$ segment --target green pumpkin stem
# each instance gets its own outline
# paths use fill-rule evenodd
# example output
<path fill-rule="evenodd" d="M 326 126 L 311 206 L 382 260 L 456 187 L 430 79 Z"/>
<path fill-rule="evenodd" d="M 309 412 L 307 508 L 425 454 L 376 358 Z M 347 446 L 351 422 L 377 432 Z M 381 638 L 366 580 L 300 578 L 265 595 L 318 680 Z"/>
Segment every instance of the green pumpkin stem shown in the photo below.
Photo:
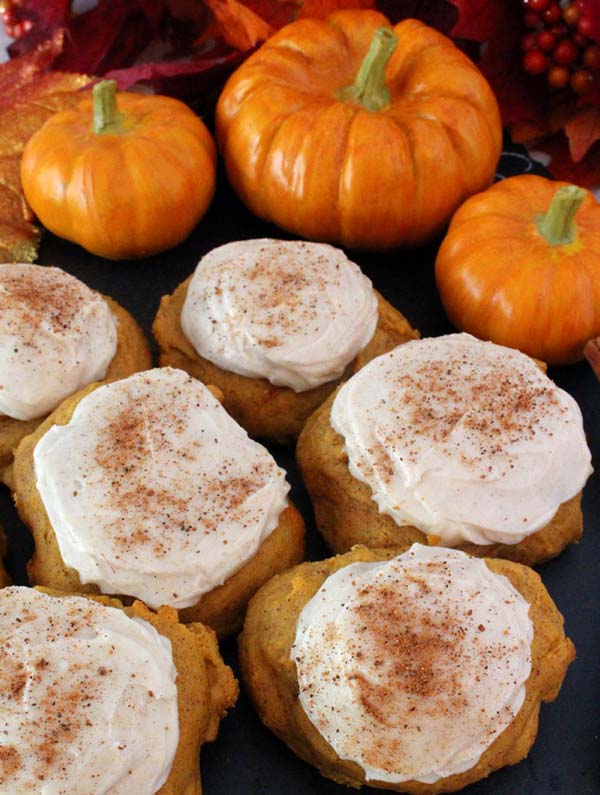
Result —
<path fill-rule="evenodd" d="M 115 80 L 104 80 L 93 86 L 93 131 L 97 134 L 118 132 L 121 128 L 122 114 L 118 112 L 117 99 L 117 84 Z"/>
<path fill-rule="evenodd" d="M 390 94 L 385 81 L 385 74 L 388 62 L 398 43 L 396 35 L 390 28 L 382 27 L 376 30 L 369 49 L 363 61 L 352 85 L 340 89 L 337 93 L 338 100 L 351 100 L 360 104 L 369 111 L 379 111 L 390 104 Z"/>
<path fill-rule="evenodd" d="M 558 188 L 546 213 L 539 215 L 536 219 L 537 227 L 539 232 L 549 245 L 555 246 L 572 243 L 576 238 L 577 229 L 574 217 L 577 211 L 587 194 L 586 190 L 574 185 L 569 185 Z"/>

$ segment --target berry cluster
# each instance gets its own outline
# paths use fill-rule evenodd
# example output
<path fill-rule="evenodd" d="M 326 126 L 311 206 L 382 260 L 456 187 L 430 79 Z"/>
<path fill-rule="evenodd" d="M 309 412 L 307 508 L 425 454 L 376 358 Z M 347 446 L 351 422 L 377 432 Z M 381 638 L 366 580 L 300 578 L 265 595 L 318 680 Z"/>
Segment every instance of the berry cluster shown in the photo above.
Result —
<path fill-rule="evenodd" d="M 591 39 L 591 21 L 583 12 L 581 0 L 564 5 L 554 0 L 520 0 L 525 11 L 524 22 L 529 31 L 523 35 L 521 43 L 523 54 L 523 67 L 528 74 L 535 75 L 545 74 L 549 86 L 557 89 L 569 86 L 576 94 L 584 94 L 600 86 L 600 46 Z"/>

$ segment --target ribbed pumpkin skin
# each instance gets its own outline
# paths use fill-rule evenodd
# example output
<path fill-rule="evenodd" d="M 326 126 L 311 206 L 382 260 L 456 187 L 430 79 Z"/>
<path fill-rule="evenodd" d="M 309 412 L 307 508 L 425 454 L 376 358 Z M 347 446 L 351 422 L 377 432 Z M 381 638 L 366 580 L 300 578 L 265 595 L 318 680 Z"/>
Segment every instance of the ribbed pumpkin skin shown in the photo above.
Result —
<path fill-rule="evenodd" d="M 26 199 L 44 226 L 57 235 L 79 244 L 92 253 L 111 259 L 143 257 L 174 246 L 186 237 L 208 208 L 214 192 L 216 149 L 213 139 L 201 120 L 181 102 L 165 97 L 118 93 L 118 109 L 124 115 L 123 132 L 95 134 L 92 129 L 92 100 L 87 98 L 75 108 L 52 116 L 29 141 L 21 161 L 21 178 Z"/>
<path fill-rule="evenodd" d="M 572 244 L 550 246 L 540 234 L 535 223 L 536 216 L 546 212 L 557 189 L 568 184 L 532 175 L 524 175 L 502 181 L 463 204 L 453 218 L 436 260 L 436 280 L 445 309 L 452 323 L 461 329 L 481 338 L 515 348 L 551 364 L 564 364 L 581 359 L 583 346 L 588 339 L 600 335 L 600 206 L 589 193 L 574 217 L 579 233 Z"/>
<path fill-rule="evenodd" d="M 386 78 L 392 102 L 381 111 L 369 111 L 352 101 L 337 101 L 335 91 L 352 84 L 377 28 L 391 25 L 378 11 L 350 10 L 333 13 L 325 20 L 302 19 L 287 26 L 274 35 L 230 77 L 217 106 L 217 134 L 231 184 L 244 202 L 257 215 L 301 236 L 375 251 L 404 244 L 417 245 L 441 230 L 460 203 L 492 182 L 501 148 L 501 127 L 496 101 L 485 79 L 469 59 L 441 34 L 415 20 L 406 20 L 392 28 L 400 41 L 387 66 Z"/>

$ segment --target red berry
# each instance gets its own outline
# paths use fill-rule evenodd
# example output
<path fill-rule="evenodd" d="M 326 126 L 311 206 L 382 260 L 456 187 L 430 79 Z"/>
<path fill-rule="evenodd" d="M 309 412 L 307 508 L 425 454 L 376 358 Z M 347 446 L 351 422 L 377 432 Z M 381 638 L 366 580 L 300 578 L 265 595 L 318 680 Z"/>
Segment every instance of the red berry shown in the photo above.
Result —
<path fill-rule="evenodd" d="M 551 0 L 522 0 L 522 5 L 528 10 L 538 13 L 542 12 L 547 9 L 550 4 Z"/>
<path fill-rule="evenodd" d="M 578 46 L 582 47 L 586 47 L 589 43 L 590 40 L 585 36 L 578 32 L 573 34 L 573 39 Z"/>
<path fill-rule="evenodd" d="M 580 9 L 578 8 L 576 3 L 571 3 L 562 9 L 562 14 L 563 18 L 567 25 L 574 27 L 576 26 L 580 18 L 581 14 Z"/>
<path fill-rule="evenodd" d="M 539 15 L 533 12 L 528 12 L 525 13 L 523 20 L 526 27 L 531 28 L 537 28 L 541 21 Z"/>
<path fill-rule="evenodd" d="M 577 59 L 579 54 L 579 50 L 572 40 L 568 39 L 560 40 L 552 52 L 552 57 L 555 64 L 562 66 L 567 66 L 573 64 Z"/>
<path fill-rule="evenodd" d="M 576 94 L 584 94 L 588 92 L 593 88 L 594 84 L 593 76 L 590 71 L 581 68 L 573 73 L 570 80 L 571 87 Z"/>
<path fill-rule="evenodd" d="M 584 36 L 591 38 L 593 33 L 593 23 L 591 17 L 585 16 L 581 16 L 578 23 L 578 32 Z"/>
<path fill-rule="evenodd" d="M 546 52 L 551 50 L 554 48 L 556 41 L 554 34 L 550 30 L 543 29 L 535 34 L 536 40 L 537 45 L 539 49 Z"/>
<path fill-rule="evenodd" d="M 583 56 L 583 63 L 588 67 L 593 70 L 600 70 L 600 46 L 594 44 L 590 44 L 585 50 Z"/>
<path fill-rule="evenodd" d="M 523 58 L 523 67 L 528 74 L 532 75 L 538 75 L 543 73 L 548 69 L 549 61 L 545 54 L 538 50 L 531 50 L 526 52 Z"/>
<path fill-rule="evenodd" d="M 548 70 L 547 77 L 548 84 L 553 88 L 558 89 L 565 87 L 569 83 L 570 73 L 567 68 L 560 66 L 553 66 Z"/>
<path fill-rule="evenodd" d="M 558 3 L 554 2 L 542 13 L 543 20 L 548 24 L 552 24 L 556 23 L 560 21 L 562 17 L 562 10 Z"/>
<path fill-rule="evenodd" d="M 524 51 L 532 50 L 537 48 L 537 37 L 536 33 L 532 32 L 527 34 L 523 35 L 521 42 L 521 49 Z"/>

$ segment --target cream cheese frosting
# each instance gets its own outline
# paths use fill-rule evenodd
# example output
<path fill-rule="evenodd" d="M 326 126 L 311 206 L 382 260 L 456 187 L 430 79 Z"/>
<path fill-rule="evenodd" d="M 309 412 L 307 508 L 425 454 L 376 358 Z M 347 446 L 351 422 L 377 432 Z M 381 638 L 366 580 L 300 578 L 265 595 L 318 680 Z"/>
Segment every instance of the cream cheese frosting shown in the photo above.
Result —
<path fill-rule="evenodd" d="M 410 525 L 439 538 L 441 543 L 450 547 L 466 541 L 482 545 L 494 543 L 516 544 L 548 523 L 560 505 L 580 492 L 592 470 L 580 410 L 574 399 L 558 387 L 523 353 L 463 334 L 413 341 L 373 360 L 339 390 L 329 417 L 334 430 L 343 437 L 351 475 L 368 485 L 381 513 L 389 514 L 400 526 Z"/>
<path fill-rule="evenodd" d="M 0 668 L 0 713 L 3 730 L 0 736 L 0 791 L 16 795 L 152 795 L 166 782 L 178 745 L 179 734 L 176 674 L 170 641 L 142 619 L 128 617 L 120 610 L 76 596 L 52 597 L 29 588 L 12 587 L 0 590 L 0 644 L 3 662 Z"/>
<path fill-rule="evenodd" d="M 33 449 L 37 487 L 55 533 L 63 561 L 78 572 L 82 583 L 95 583 L 104 593 L 136 596 L 152 607 L 167 604 L 179 609 L 196 604 L 201 596 L 226 580 L 254 556 L 264 539 L 277 527 L 289 488 L 283 471 L 264 447 L 250 439 L 203 384 L 175 368 L 149 370 L 100 387 L 80 401 L 68 425 L 52 426 Z"/>
<path fill-rule="evenodd" d="M 484 752 L 514 719 L 523 703 L 531 667 L 532 624 L 528 614 L 529 605 L 506 577 L 491 572 L 484 562 L 459 551 L 415 544 L 406 552 L 390 561 L 352 564 L 330 575 L 301 612 L 291 653 L 298 675 L 300 704 L 314 726 L 342 759 L 354 761 L 364 770 L 366 781 L 396 783 L 411 780 L 430 784 L 473 767 Z"/>
<path fill-rule="evenodd" d="M 103 379 L 117 349 L 117 322 L 105 300 L 77 279 L 57 268 L 26 264 L 0 264 L 0 414 L 19 420 L 29 420 L 46 415 L 65 398 L 89 383 Z"/>
<path fill-rule="evenodd" d="M 182 330 L 199 355 L 225 370 L 249 377 L 266 379 L 273 384 L 302 392 L 339 378 L 347 366 L 372 338 L 378 319 L 377 299 L 370 281 L 342 251 L 329 245 L 312 242 L 259 239 L 234 242 L 215 248 L 202 258 L 190 283 L 181 316 Z"/>

